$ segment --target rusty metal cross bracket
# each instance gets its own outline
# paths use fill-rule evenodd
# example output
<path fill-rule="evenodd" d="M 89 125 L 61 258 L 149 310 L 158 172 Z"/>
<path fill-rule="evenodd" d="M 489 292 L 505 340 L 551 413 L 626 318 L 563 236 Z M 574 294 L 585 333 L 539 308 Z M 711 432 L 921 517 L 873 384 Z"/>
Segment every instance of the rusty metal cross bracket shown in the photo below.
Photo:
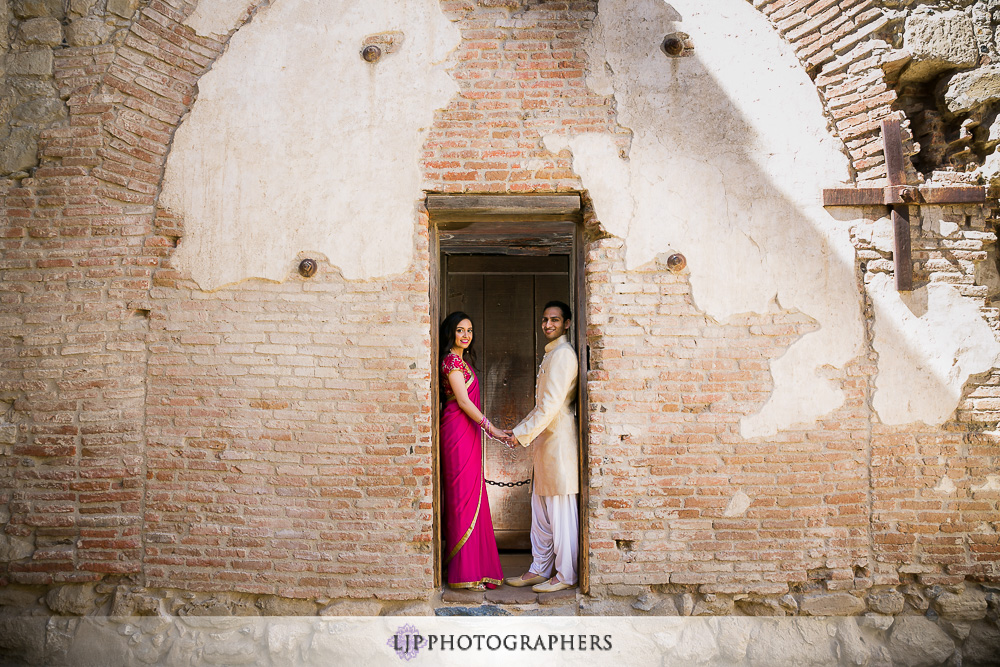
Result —
<path fill-rule="evenodd" d="M 981 203 L 985 201 L 985 186 L 950 186 L 936 187 L 906 185 L 903 148 L 899 119 L 884 119 L 881 124 L 883 147 L 887 172 L 887 185 L 883 187 L 829 188 L 823 190 L 823 206 L 853 206 L 884 205 L 890 208 L 894 234 L 895 283 L 897 291 L 912 291 L 912 270 L 910 224 L 909 215 L 910 207 L 925 204 Z"/>

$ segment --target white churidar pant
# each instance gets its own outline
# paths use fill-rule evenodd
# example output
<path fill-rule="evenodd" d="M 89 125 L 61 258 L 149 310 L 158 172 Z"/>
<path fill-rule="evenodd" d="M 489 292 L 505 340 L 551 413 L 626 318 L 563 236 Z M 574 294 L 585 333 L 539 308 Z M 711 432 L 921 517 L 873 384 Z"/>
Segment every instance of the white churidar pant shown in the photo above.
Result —
<path fill-rule="evenodd" d="M 560 581 L 573 585 L 577 583 L 578 533 L 578 517 L 577 494 L 550 496 L 541 496 L 531 493 L 531 521 L 530 538 L 532 549 L 533 562 L 529 572 L 552 578 L 553 566 Z"/>

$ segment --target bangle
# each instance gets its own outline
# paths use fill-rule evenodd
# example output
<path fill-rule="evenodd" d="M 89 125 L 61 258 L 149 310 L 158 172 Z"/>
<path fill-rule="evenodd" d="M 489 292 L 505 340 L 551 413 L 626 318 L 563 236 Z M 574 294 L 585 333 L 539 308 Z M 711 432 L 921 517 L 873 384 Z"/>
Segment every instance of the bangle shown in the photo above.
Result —
<path fill-rule="evenodd" d="M 483 418 L 478 424 L 490 439 L 497 440 L 499 441 L 491 432 L 494 427 L 493 425 L 484 414 Z"/>

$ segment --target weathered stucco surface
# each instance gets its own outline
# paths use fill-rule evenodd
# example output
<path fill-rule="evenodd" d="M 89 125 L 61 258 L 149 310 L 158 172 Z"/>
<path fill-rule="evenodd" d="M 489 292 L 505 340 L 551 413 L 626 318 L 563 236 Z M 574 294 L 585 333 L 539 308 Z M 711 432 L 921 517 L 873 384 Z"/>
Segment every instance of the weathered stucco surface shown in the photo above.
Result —
<path fill-rule="evenodd" d="M 891 276 L 880 274 L 873 277 L 868 290 L 874 306 L 874 347 L 879 357 L 873 406 L 882 422 L 889 425 L 919 422 L 938 426 L 951 416 L 959 402 L 964 384 L 970 375 L 986 371 L 1000 363 L 1000 348 L 992 331 L 973 302 L 961 296 L 955 288 L 945 283 L 931 283 L 908 294 L 896 292 Z"/>
<path fill-rule="evenodd" d="M 184 23 L 201 35 L 224 35 L 237 27 L 240 19 L 254 3 L 254 0 L 202 0 Z"/>
<path fill-rule="evenodd" d="M 419 152 L 435 109 L 444 106 L 458 89 L 444 69 L 443 61 L 460 40 L 458 29 L 444 17 L 436 0 L 392 0 L 376 3 L 316 1 L 275 3 L 232 37 L 227 51 L 199 83 L 199 96 L 189 116 L 178 129 L 168 161 L 160 204 L 183 217 L 185 231 L 176 255 L 176 266 L 189 273 L 202 289 L 212 290 L 253 277 L 282 281 L 288 273 L 297 252 L 320 253 L 352 280 L 402 272 L 410 263 L 413 250 L 414 206 L 420 195 Z M 366 37 L 393 32 L 394 49 L 372 65 L 359 56 Z M 197 28 L 213 32 L 224 28 L 210 21 Z"/>
<path fill-rule="evenodd" d="M 596 212 L 608 231 L 626 240 L 628 268 L 638 268 L 662 253 L 676 251 L 687 256 L 693 295 L 698 307 L 720 322 L 740 313 L 797 309 L 816 320 L 817 330 L 800 338 L 771 366 L 776 388 L 760 413 L 745 418 L 740 427 L 746 437 L 764 436 L 799 423 L 809 423 L 843 404 L 843 394 L 828 375 L 862 353 L 863 327 L 848 224 L 834 219 L 821 207 L 820 189 L 848 179 L 847 161 L 827 130 L 820 101 L 801 65 L 760 14 L 743 0 L 725 0 L 713 3 L 609 0 L 601 3 L 598 25 L 588 51 L 591 87 L 616 98 L 619 123 L 634 133 L 628 157 L 622 159 L 610 138 L 596 135 L 546 138 L 550 150 L 571 149 L 575 167 L 594 199 Z M 695 51 L 690 57 L 670 58 L 659 48 L 665 35 L 681 31 L 691 36 Z"/>

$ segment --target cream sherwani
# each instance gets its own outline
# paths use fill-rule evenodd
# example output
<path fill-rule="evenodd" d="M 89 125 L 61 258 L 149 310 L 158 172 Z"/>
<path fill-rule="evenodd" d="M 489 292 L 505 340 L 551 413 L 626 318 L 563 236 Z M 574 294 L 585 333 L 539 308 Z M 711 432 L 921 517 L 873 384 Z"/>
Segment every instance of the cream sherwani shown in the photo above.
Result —
<path fill-rule="evenodd" d="M 538 374 L 534 408 L 513 430 L 516 439 L 523 446 L 533 445 L 533 466 L 534 492 L 541 496 L 552 496 L 578 493 L 578 438 L 576 420 L 571 407 L 576 395 L 578 364 L 576 352 L 564 335 L 547 344 Z"/>
<path fill-rule="evenodd" d="M 577 354 L 564 335 L 547 344 L 538 375 L 534 408 L 513 430 L 514 436 L 522 446 L 533 445 L 533 473 L 531 538 L 533 561 L 530 572 L 549 577 L 554 569 L 560 580 L 572 585 L 576 583 L 576 566 L 578 547 L 578 515 L 577 511 L 578 477 L 578 448 L 576 419 L 571 407 L 576 395 L 578 368 Z"/>

